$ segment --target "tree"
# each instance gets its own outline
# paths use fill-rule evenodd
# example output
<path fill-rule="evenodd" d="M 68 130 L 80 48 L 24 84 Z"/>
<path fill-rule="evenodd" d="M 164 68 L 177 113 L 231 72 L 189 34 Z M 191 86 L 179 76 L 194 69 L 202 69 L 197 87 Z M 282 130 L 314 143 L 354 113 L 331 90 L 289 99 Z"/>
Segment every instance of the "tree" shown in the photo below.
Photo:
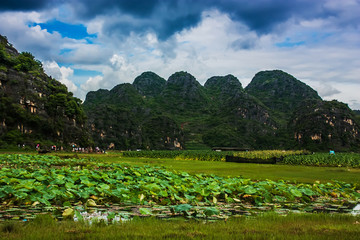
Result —
<path fill-rule="evenodd" d="M 35 58 L 31 53 L 27 52 L 22 52 L 22 53 L 18 55 L 15 61 L 15 65 L 16 64 L 14 68 L 19 71 L 25 71 L 23 72 L 34 71 L 38 71 L 42 69 L 42 64 L 39 60 L 35 60 Z"/>

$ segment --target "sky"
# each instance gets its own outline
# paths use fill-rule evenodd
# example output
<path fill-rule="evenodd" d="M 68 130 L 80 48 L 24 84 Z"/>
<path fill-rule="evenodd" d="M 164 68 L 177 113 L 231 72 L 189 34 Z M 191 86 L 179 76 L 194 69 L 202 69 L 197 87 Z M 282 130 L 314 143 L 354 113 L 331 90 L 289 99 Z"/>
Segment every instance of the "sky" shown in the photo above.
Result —
<path fill-rule="evenodd" d="M 144 71 L 151 71 L 166 79 L 175 72 L 186 71 L 191 74 L 203 85 L 209 77 L 233 74 L 246 87 L 257 72 L 264 70 L 280 69 L 292 75 L 315 89 L 324 100 L 336 99 L 346 103 L 353 109 L 360 109 L 360 0 L 206 0 L 26 0 L 0 0 L 0 34 L 7 36 L 8 40 L 20 51 L 29 51 L 42 62 L 46 73 L 65 84 L 74 95 L 84 101 L 87 92 L 101 89 L 110 89 L 121 83 L 131 82 Z"/>

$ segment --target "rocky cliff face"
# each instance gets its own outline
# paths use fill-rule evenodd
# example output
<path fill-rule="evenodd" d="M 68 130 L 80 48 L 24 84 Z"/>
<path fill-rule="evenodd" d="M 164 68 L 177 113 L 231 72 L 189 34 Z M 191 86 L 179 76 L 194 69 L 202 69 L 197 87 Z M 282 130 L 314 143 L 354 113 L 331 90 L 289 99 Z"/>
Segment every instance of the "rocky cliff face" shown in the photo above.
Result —
<path fill-rule="evenodd" d="M 85 146 L 89 145 L 88 133 L 84 129 L 86 121 L 86 117 L 81 105 L 81 101 L 68 92 L 66 87 L 59 82 L 46 75 L 43 70 L 40 62 L 36 60 L 30 53 L 19 53 L 8 43 L 6 38 L 1 36 L 0 41 L 0 144 L 1 146 L 22 144 L 33 146 L 38 143 L 45 145 L 58 144 L 56 145 L 66 147 L 71 144 L 75 144 Z"/>
<path fill-rule="evenodd" d="M 348 150 L 358 150 L 360 143 L 360 127 L 359 123 L 356 119 L 354 112 L 345 104 L 337 101 L 311 101 L 306 103 L 303 107 L 299 108 L 293 116 L 290 122 L 290 127 L 293 132 L 293 136 L 298 144 L 311 150 L 318 150 L 316 149 L 341 151 Z"/>

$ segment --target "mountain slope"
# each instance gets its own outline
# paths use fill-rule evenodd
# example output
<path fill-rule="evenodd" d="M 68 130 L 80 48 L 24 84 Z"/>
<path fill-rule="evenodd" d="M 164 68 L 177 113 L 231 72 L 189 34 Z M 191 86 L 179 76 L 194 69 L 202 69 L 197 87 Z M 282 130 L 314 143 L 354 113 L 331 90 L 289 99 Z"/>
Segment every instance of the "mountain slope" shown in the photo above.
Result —
<path fill-rule="evenodd" d="M 166 84 L 166 80 L 162 78 L 156 74 L 152 72 L 145 72 L 140 75 L 140 76 L 136 77 L 133 83 L 133 85 L 138 92 L 143 96 L 148 97 L 154 97 L 159 95 L 163 90 Z"/>
<path fill-rule="evenodd" d="M 339 151 L 354 150 L 358 150 L 360 145 L 360 125 L 353 111 L 345 104 L 334 100 L 335 101 L 309 101 L 307 102 L 293 114 L 292 118 L 289 123 L 290 128 L 297 143 L 297 146 L 304 147 L 311 150 L 334 150 Z"/>
<path fill-rule="evenodd" d="M 177 71 L 166 80 L 151 72 L 146 72 L 137 77 L 132 84 L 120 84 L 109 90 L 102 89 L 88 93 L 83 104 L 69 92 L 65 86 L 45 74 L 39 61 L 30 53 L 20 53 L 8 43 L 7 38 L 0 36 L 0 148 L 23 144 L 33 147 L 38 143 L 49 146 L 54 144 L 65 148 L 75 144 L 80 147 L 95 146 L 122 150 L 135 149 L 208 149 L 215 146 L 222 147 L 234 147 L 255 149 L 304 148 L 316 150 L 356 151 L 360 150 L 360 117 L 345 104 L 335 101 L 323 101 L 313 89 L 285 72 L 279 70 L 258 72 L 250 84 L 244 90 L 238 79 L 231 75 L 210 77 L 203 87 L 190 73 Z"/>
<path fill-rule="evenodd" d="M 146 106 L 144 98 L 136 89 L 133 85 L 126 83 L 115 86 L 112 90 L 101 90 L 89 92 L 84 103 L 84 108 L 87 113 L 89 119 L 88 124 L 92 131 L 92 136 L 96 146 L 103 148 L 110 148 L 126 150 L 133 149 L 182 149 L 183 137 L 182 132 L 174 120 L 160 114 L 156 113 Z M 149 89 L 144 83 L 142 89 Z M 148 81 L 148 84 L 152 84 L 152 81 Z"/>
<path fill-rule="evenodd" d="M 204 142 L 213 147 L 218 146 L 232 147 L 249 148 L 256 148 L 261 144 L 263 148 L 268 148 L 275 147 L 279 142 L 272 141 L 264 142 L 265 139 L 273 139 L 277 125 L 271 115 L 271 111 L 262 103 L 259 100 L 245 92 L 237 78 L 231 75 L 223 76 L 219 76 L 208 79 L 204 85 L 213 102 L 215 111 L 212 115 L 209 125 L 203 136 Z"/>
<path fill-rule="evenodd" d="M 305 100 L 317 100 L 321 101 L 320 97 L 315 90 L 305 84 L 289 74 L 284 72 L 280 70 L 273 70 L 271 71 L 262 71 L 256 74 L 250 83 L 245 89 L 247 93 L 257 98 L 272 110 L 286 114 L 292 113 L 293 110 L 301 106 Z"/>
<path fill-rule="evenodd" d="M 84 147 L 90 144 L 88 131 L 84 127 L 86 123 L 86 117 L 81 105 L 81 101 L 73 96 L 67 89 L 66 86 L 46 75 L 43 70 L 41 62 L 37 61 L 31 53 L 18 53 L 16 49 L 12 47 L 5 37 L 0 36 L 0 141 L 0 145 L 4 147 L 7 145 L 23 145 L 34 146 L 38 143 L 49 146 L 55 144 L 64 147 L 68 147 L 73 144 Z"/>
<path fill-rule="evenodd" d="M 171 75 L 167 81 L 165 87 L 157 99 L 158 104 L 164 111 L 169 112 L 176 115 L 193 115 L 195 116 L 203 113 L 204 110 L 205 112 L 209 102 L 208 97 L 203 86 L 196 80 L 194 76 L 186 72 L 178 72 Z"/>
<path fill-rule="evenodd" d="M 166 149 L 182 148 L 193 149 L 206 148 L 218 146 L 257 149 L 300 148 L 319 149 L 324 150 L 328 147 L 338 150 L 354 149 L 359 148 L 359 140 L 357 120 L 353 112 L 343 104 L 323 101 L 313 89 L 290 75 L 279 70 L 261 72 L 256 74 L 250 85 L 244 90 L 237 78 L 231 75 L 210 77 L 202 87 L 192 74 L 184 72 L 179 72 L 172 74 L 166 82 L 155 74 L 147 72 L 136 78 L 133 85 L 129 84 L 118 85 L 109 91 L 101 90 L 89 93 L 84 104 L 89 120 L 94 131 L 99 131 L 93 136 L 97 144 L 103 142 L 107 146 L 120 139 L 133 142 L 127 145 L 119 142 L 115 144 L 115 148 L 124 149 L 131 148 Z M 322 120 L 323 115 L 335 117 L 336 121 L 332 129 L 327 129 L 328 122 Z M 332 136 L 331 139 L 323 138 L 320 142 L 316 136 L 320 134 L 324 136 Z M 93 108 L 87 106 L 97 106 L 97 113 Z M 348 116 L 343 119 L 339 116 Z M 352 122 L 351 126 L 345 124 Z M 116 128 L 113 122 L 117 122 Z"/>

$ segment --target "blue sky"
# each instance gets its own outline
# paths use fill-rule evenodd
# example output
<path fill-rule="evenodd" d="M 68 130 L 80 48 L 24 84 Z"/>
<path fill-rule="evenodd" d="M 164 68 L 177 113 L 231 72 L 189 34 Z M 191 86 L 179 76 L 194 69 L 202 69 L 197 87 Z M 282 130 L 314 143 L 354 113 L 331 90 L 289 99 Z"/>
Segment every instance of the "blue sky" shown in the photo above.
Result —
<path fill-rule="evenodd" d="M 0 2 L 0 34 L 7 36 L 9 40 L 20 51 L 30 51 L 42 62 L 47 73 L 65 84 L 78 97 L 84 100 L 87 92 L 101 88 L 110 89 L 120 83 L 131 82 L 144 71 L 152 71 L 166 79 L 173 73 L 179 71 L 188 71 L 202 84 L 211 76 L 233 74 L 246 86 L 257 72 L 262 70 L 279 69 L 284 70 L 314 88 L 326 100 L 336 99 L 348 103 L 351 108 L 360 110 L 360 59 L 360 0 L 259 0 L 255 1 L 243 0 L 86 0 L 69 1 L 44 0 L 10 1 L 6 0 Z"/>
<path fill-rule="evenodd" d="M 81 39 L 86 39 L 95 38 L 97 34 L 89 34 L 87 31 L 87 27 L 82 24 L 74 24 L 58 21 L 60 20 L 54 19 L 50 19 L 49 21 L 45 22 L 35 23 L 37 22 L 30 22 L 29 27 L 40 26 L 41 29 L 46 29 L 48 33 L 54 34 L 52 33 L 57 32 L 63 37 L 80 40 Z"/>

